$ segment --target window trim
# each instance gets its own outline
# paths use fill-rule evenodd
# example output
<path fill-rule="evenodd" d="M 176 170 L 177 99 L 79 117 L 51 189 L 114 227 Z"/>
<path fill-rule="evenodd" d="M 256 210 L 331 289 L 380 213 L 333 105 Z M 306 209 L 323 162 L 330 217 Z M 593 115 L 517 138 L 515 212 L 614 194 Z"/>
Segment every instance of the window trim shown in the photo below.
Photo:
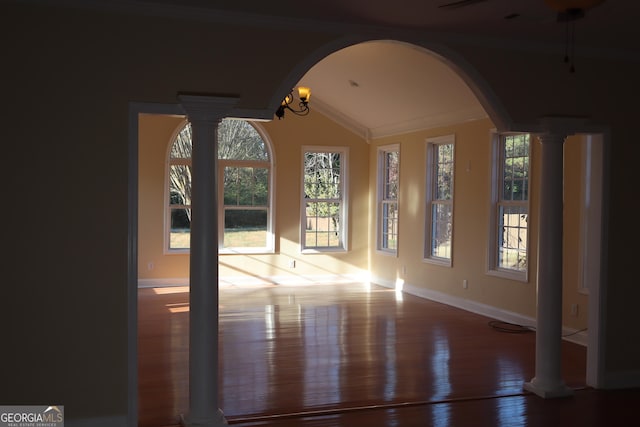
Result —
<path fill-rule="evenodd" d="M 187 159 L 178 159 L 172 162 L 171 153 L 174 144 L 178 136 L 189 122 L 186 116 L 173 131 L 167 145 L 165 156 L 164 186 L 163 197 L 163 255 L 181 255 L 190 253 L 190 248 L 177 248 L 173 249 L 170 247 L 171 241 L 171 209 L 170 190 L 171 186 L 170 181 L 170 172 L 172 164 L 182 164 L 191 166 L 191 156 Z"/>
<path fill-rule="evenodd" d="M 491 182 L 491 200 L 490 205 L 488 249 L 487 254 L 487 274 L 493 276 L 528 283 L 529 279 L 530 262 L 527 262 L 527 268 L 523 271 L 519 271 L 498 266 L 498 226 L 499 222 L 498 217 L 502 179 L 500 178 L 503 168 L 504 160 L 502 157 L 502 151 L 503 137 L 524 134 L 528 132 L 510 132 L 500 133 L 495 130 L 491 130 L 491 172 L 490 176 Z M 530 207 L 531 203 L 532 171 L 532 148 L 533 134 L 529 133 L 528 172 L 528 195 L 526 205 L 528 218 L 527 231 L 527 243 L 526 252 L 527 260 L 530 260 L 531 248 L 530 240 L 531 220 L 531 211 Z"/>
<path fill-rule="evenodd" d="M 274 151 L 272 148 L 271 142 L 262 126 L 255 121 L 244 119 L 240 119 L 249 123 L 260 136 L 264 143 L 269 161 L 252 160 L 218 159 L 218 241 L 219 254 L 223 255 L 228 254 L 262 254 L 275 253 L 275 166 Z M 262 247 L 236 247 L 224 248 L 224 222 L 225 216 L 224 193 L 224 168 L 231 165 L 245 167 L 262 166 L 266 165 L 268 170 L 268 183 L 269 187 L 267 197 L 267 218 L 266 245 Z"/>
<path fill-rule="evenodd" d="M 250 123 L 263 140 L 268 157 L 268 162 L 264 161 L 217 159 L 218 173 L 217 203 L 218 209 L 218 251 L 219 255 L 236 254 L 264 254 L 275 253 L 275 178 L 276 174 L 274 152 L 271 141 L 262 126 L 256 121 L 245 119 L 239 119 Z M 223 248 L 224 234 L 224 208 L 223 177 L 225 164 L 259 164 L 268 165 L 269 175 L 269 186 L 267 206 L 267 228 L 266 245 L 262 247 L 230 248 Z M 178 125 L 170 137 L 165 156 L 164 190 L 163 245 L 163 255 L 179 255 L 190 254 L 190 248 L 170 248 L 171 213 L 170 194 L 170 181 L 169 176 L 171 165 L 176 164 L 192 165 L 192 158 L 171 160 L 171 153 L 174 142 L 182 130 L 189 122 L 186 117 Z M 235 119 L 229 117 L 225 119 Z"/>
<path fill-rule="evenodd" d="M 309 146 L 305 145 L 301 147 L 300 180 L 300 225 L 299 246 L 301 254 L 337 253 L 348 252 L 349 248 L 348 230 L 349 210 L 349 147 L 345 146 Z M 340 216 L 339 214 L 341 226 L 339 231 L 342 244 L 340 247 L 306 247 L 306 203 L 304 183 L 305 154 L 309 152 L 318 153 L 340 153 L 341 157 L 340 168 L 341 180 Z"/>
<path fill-rule="evenodd" d="M 426 138 L 426 171 L 425 206 L 425 226 L 423 256 L 423 261 L 430 263 L 447 267 L 452 267 L 453 263 L 454 219 L 455 181 L 456 156 L 455 141 L 455 134 Z M 449 258 L 431 255 L 432 240 L 433 234 L 433 223 L 432 210 L 433 204 L 437 202 L 434 198 L 434 186 L 436 181 L 435 177 L 436 147 L 440 145 L 452 145 L 453 161 L 453 166 L 451 180 L 451 185 L 452 193 L 450 201 L 438 201 L 438 203 L 450 205 L 452 217 L 451 222 L 451 247 Z"/>
<path fill-rule="evenodd" d="M 401 161 L 400 142 L 394 144 L 382 145 L 377 147 L 377 180 L 376 203 L 376 252 L 384 255 L 398 257 L 399 249 L 400 221 L 399 209 L 400 205 L 400 181 L 401 177 L 400 168 Z M 397 198 L 395 199 L 396 209 L 398 214 L 396 236 L 397 236 L 396 249 L 383 248 L 383 242 L 382 224 L 383 220 L 382 210 L 384 199 L 383 195 L 385 186 L 384 179 L 384 158 L 386 154 L 392 152 L 398 152 L 398 187 Z"/>

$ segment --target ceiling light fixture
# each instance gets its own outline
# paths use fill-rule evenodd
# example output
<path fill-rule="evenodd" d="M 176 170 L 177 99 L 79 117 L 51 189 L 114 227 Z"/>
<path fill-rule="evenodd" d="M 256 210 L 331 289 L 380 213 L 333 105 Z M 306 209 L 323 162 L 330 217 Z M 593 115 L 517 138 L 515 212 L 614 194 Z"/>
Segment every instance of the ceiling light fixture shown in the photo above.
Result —
<path fill-rule="evenodd" d="M 294 114 L 301 116 L 307 115 L 310 112 L 308 103 L 311 95 L 311 90 L 307 87 L 301 86 L 297 88 L 299 101 L 298 110 L 290 106 L 294 100 L 293 90 L 282 100 L 281 104 L 276 111 L 276 115 L 278 119 L 282 119 L 285 114 L 285 110 L 289 110 Z"/>
<path fill-rule="evenodd" d="M 565 23 L 566 27 L 565 55 L 564 62 L 569 64 L 571 73 L 575 72 L 574 60 L 575 40 L 575 22 L 585 17 L 585 10 L 595 7 L 604 2 L 604 0 L 545 0 L 546 4 L 557 12 L 557 21 Z"/>

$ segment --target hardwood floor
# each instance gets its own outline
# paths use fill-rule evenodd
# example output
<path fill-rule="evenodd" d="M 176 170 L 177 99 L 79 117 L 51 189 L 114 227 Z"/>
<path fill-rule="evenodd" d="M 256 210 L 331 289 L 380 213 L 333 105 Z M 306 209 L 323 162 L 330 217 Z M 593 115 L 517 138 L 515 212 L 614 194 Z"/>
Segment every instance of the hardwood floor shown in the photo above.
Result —
<path fill-rule="evenodd" d="M 563 341 L 563 376 L 568 385 L 577 390 L 575 396 L 567 399 L 544 400 L 522 391 L 522 384 L 534 376 L 535 333 L 504 333 L 487 326 L 491 319 L 444 305 L 379 287 L 359 284 L 301 286 L 226 287 L 220 290 L 219 356 L 220 405 L 229 423 L 241 426 L 354 426 L 460 426 L 562 425 L 548 422 L 566 417 L 582 421 L 573 425 L 596 426 L 602 416 L 613 419 L 600 410 L 594 415 L 588 412 L 614 396 L 585 388 L 586 348 Z M 180 414 L 188 412 L 188 287 L 139 289 L 139 427 L 177 426 Z M 624 398 L 615 398 L 613 402 L 624 402 Z"/>

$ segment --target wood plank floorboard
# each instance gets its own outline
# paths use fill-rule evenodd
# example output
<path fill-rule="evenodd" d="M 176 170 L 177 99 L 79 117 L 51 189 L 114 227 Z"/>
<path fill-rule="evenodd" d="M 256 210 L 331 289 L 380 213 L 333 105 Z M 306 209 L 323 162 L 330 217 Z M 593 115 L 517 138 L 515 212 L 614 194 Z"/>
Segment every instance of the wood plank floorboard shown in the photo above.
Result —
<path fill-rule="evenodd" d="M 438 421 L 463 416 L 459 412 L 495 420 L 506 418 L 535 420 L 535 410 L 544 400 L 523 392 L 522 385 L 534 376 L 535 333 L 504 333 L 487 326 L 491 319 L 445 305 L 405 294 L 400 299 L 394 290 L 354 283 L 329 285 L 230 287 L 220 288 L 219 363 L 220 405 L 230 423 L 243 426 L 274 425 L 391 425 L 473 425 Z M 189 293 L 187 287 L 141 288 L 138 295 L 139 427 L 177 426 L 180 414 L 188 412 Z M 586 352 L 585 347 L 562 341 L 563 377 L 569 386 L 579 390 L 570 402 L 600 399 L 599 394 L 585 388 Z M 356 422 L 353 417 L 369 419 L 370 423 Z M 482 424 L 487 425 L 544 425 L 540 424 Z M 544 408 L 551 408 L 557 403 L 549 402 Z"/>

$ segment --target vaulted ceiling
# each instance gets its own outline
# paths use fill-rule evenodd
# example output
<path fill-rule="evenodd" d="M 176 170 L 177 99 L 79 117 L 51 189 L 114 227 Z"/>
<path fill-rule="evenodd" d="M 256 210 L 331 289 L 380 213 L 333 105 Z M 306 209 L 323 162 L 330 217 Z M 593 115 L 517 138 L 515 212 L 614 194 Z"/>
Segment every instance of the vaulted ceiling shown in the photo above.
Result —
<path fill-rule="evenodd" d="M 312 87 L 311 106 L 367 139 L 371 139 L 452 124 L 486 117 L 486 113 L 466 84 L 442 61 L 418 47 L 397 42 L 378 41 L 358 44 L 333 53 L 318 63 L 301 79 L 300 85 Z"/>

